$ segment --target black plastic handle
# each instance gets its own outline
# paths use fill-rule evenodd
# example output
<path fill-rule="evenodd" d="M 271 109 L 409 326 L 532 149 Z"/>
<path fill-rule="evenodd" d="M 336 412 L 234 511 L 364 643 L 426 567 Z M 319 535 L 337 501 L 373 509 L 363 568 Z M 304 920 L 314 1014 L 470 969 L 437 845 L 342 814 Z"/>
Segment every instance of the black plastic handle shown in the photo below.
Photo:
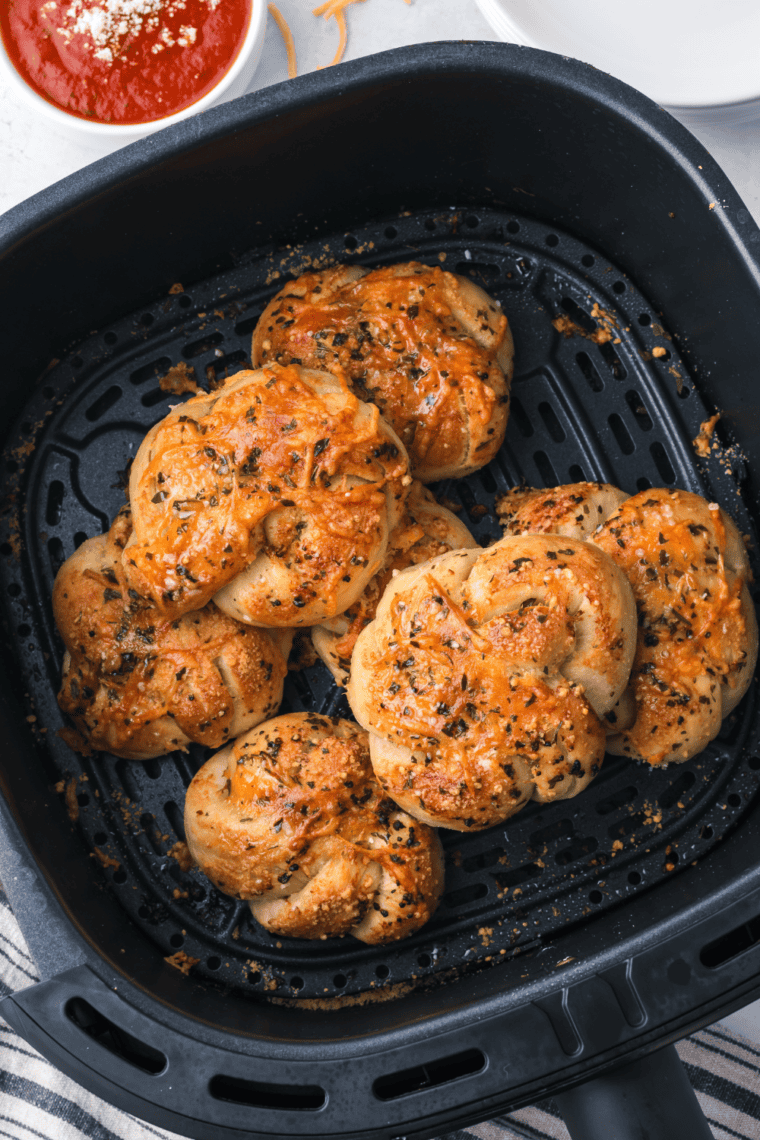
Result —
<path fill-rule="evenodd" d="M 675 1047 L 671 1045 L 630 1064 L 625 1065 L 562 1094 L 555 1094 L 554 1098 L 573 1140 L 712 1140 L 712 1132 L 703 1114 Z"/>

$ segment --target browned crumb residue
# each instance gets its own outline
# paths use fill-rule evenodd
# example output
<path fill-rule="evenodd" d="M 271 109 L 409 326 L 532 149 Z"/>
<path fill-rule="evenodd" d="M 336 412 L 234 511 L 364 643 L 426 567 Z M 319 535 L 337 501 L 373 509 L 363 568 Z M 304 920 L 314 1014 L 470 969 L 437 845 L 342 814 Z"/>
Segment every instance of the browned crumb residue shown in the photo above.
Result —
<path fill-rule="evenodd" d="M 167 854 L 176 860 L 183 872 L 187 872 L 194 866 L 194 862 L 186 843 L 182 841 L 178 841 L 168 850 Z"/>
<path fill-rule="evenodd" d="M 655 346 L 651 351 L 651 356 L 655 358 L 660 358 L 668 356 L 668 350 L 662 346 Z"/>
<path fill-rule="evenodd" d="M 170 956 L 164 958 L 164 961 L 184 974 L 188 976 L 192 968 L 198 964 L 199 960 L 188 955 L 183 950 L 179 950 Z"/>
<path fill-rule="evenodd" d="M 612 315 L 600 307 L 598 303 L 594 303 L 590 315 L 598 322 L 595 331 L 588 331 L 575 323 L 568 314 L 561 314 L 552 319 L 552 325 L 560 334 L 567 338 L 577 335 L 590 340 L 600 345 L 615 340 L 615 344 L 620 342 L 616 335 L 617 323 Z"/>
<path fill-rule="evenodd" d="M 274 1004 L 294 1006 L 300 1010 L 327 1011 L 334 1011 L 352 1006 L 360 1006 L 393 1000 L 405 996 L 415 988 L 413 983 L 397 983 L 395 984 L 353 995 L 346 995 L 328 998 L 294 999 L 282 997 L 272 997 L 268 999 Z"/>
<path fill-rule="evenodd" d="M 100 861 L 104 868 L 112 867 L 117 869 L 121 866 L 120 861 L 110 856 L 99 848 L 95 847 L 92 854 Z"/>
<path fill-rule="evenodd" d="M 77 798 L 76 783 L 76 779 L 73 777 L 67 781 L 59 781 L 56 785 L 56 791 L 63 794 L 67 813 L 71 822 L 77 822 L 79 815 L 79 806 Z"/>
<path fill-rule="evenodd" d="M 711 448 L 712 438 L 714 432 L 721 415 L 719 411 L 711 417 L 700 424 L 700 430 L 698 434 L 692 442 L 697 455 L 703 458 L 708 456 Z"/>
<path fill-rule="evenodd" d="M 180 294 L 184 292 L 184 286 L 180 283 L 176 283 L 171 286 L 169 290 L 169 294 L 172 295 Z"/>
<path fill-rule="evenodd" d="M 158 381 L 160 387 L 163 391 L 178 395 L 189 393 L 198 394 L 200 390 L 194 368 L 183 361 L 176 364 L 163 376 Z"/>

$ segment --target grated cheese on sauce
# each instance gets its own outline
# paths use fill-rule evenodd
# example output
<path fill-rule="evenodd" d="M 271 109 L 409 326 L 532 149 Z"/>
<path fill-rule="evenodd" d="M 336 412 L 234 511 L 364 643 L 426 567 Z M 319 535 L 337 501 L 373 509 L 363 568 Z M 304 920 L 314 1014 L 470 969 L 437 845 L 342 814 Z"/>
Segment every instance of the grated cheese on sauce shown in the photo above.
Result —
<path fill-rule="evenodd" d="M 77 35 L 84 38 L 83 49 L 92 52 L 94 58 L 110 65 L 122 56 L 131 41 L 138 36 L 155 34 L 155 40 L 150 49 L 154 55 L 172 46 L 189 47 L 196 43 L 198 29 L 191 25 L 182 25 L 176 41 L 164 20 L 179 15 L 187 6 L 186 0 L 50 0 L 41 7 L 41 14 L 68 47 Z M 210 11 L 214 11 L 222 0 L 203 0 Z"/>

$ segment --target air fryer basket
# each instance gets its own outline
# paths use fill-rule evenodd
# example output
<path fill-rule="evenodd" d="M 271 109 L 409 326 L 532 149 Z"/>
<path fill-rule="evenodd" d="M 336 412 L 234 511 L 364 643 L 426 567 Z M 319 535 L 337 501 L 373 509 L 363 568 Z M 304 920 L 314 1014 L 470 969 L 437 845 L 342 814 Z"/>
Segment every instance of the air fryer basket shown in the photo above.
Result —
<path fill-rule="evenodd" d="M 185 360 L 205 387 L 246 365 L 255 320 L 274 291 L 298 268 L 344 260 L 372 266 L 413 258 L 469 275 L 501 301 L 513 327 L 518 355 L 506 445 L 484 472 L 440 487 L 484 545 L 498 534 L 493 497 L 512 485 L 603 479 L 630 491 L 678 485 L 719 501 L 754 540 L 751 485 L 760 411 L 745 378 L 758 333 L 737 319 L 757 296 L 756 268 L 730 222 L 760 238 L 734 193 L 695 141 L 639 94 L 574 62 L 499 45 L 428 45 L 349 65 L 340 81 L 324 75 L 245 99 L 106 160 L 7 216 L 3 312 L 13 315 L 12 384 L 7 394 L 20 416 L 6 438 L 5 508 L 0 523 L 0 580 L 9 636 L 2 778 L 8 843 L 4 881 L 19 871 L 28 889 L 13 899 L 47 981 L 4 1004 L 3 1013 L 35 1045 L 88 1086 L 136 1113 L 188 1135 L 427 1136 L 544 1094 L 679 1036 L 754 994 L 760 901 L 752 844 L 760 770 L 755 686 L 714 743 L 692 762 L 657 772 L 611 757 L 585 795 L 565 803 L 529 807 L 504 826 L 474 835 L 446 833 L 447 887 L 442 907 L 428 927 L 395 946 L 373 949 L 345 939 L 311 943 L 268 935 L 248 913 L 177 859 L 184 789 L 206 754 L 200 747 L 144 764 L 73 754 L 57 736 L 61 648 L 48 605 L 55 570 L 85 537 L 102 532 L 123 501 L 123 472 L 146 430 L 178 400 L 157 385 L 170 366 Z M 322 665 L 290 675 L 284 707 L 351 715 Z M 704 460 L 691 444 L 715 405 L 725 409 L 730 431 Z M 555 136 L 539 146 L 516 117 L 513 169 L 495 149 L 497 135 L 513 125 L 507 107 Z M 290 215 L 280 194 L 295 160 L 311 172 L 307 197 L 290 189 Z M 338 139 L 352 139 L 339 181 L 327 156 Z M 402 160 L 429 156 L 433 136 L 438 162 L 410 175 Z M 198 961 L 188 977 L 164 962 L 178 952 Z M 44 249 L 45 277 L 32 294 L 18 288 L 40 269 Z M 631 168 L 637 170 L 640 198 L 625 203 Z M 569 315 L 576 333 L 564 338 L 551 320 Z M 444 102 L 446 131 L 424 112 Z M 736 316 L 722 338 L 718 318 L 730 307 Z M 600 312 L 614 337 L 597 344 Z M 352 180 L 369 188 L 364 196 L 346 193 Z M 709 384 L 719 359 L 721 389 Z M 592 128 L 606 146 L 588 147 Z"/>

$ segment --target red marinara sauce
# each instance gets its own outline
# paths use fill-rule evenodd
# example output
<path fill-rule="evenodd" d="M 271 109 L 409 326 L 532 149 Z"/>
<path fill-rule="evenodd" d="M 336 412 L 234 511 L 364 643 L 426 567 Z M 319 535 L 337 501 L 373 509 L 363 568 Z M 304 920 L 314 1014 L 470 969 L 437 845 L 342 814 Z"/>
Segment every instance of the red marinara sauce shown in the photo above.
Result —
<path fill-rule="evenodd" d="M 77 117 L 106 123 L 137 124 L 158 120 L 186 108 L 212 89 L 235 60 L 249 27 L 252 0 L 0 0 L 0 33 L 9 58 L 26 82 L 42 97 Z"/>

